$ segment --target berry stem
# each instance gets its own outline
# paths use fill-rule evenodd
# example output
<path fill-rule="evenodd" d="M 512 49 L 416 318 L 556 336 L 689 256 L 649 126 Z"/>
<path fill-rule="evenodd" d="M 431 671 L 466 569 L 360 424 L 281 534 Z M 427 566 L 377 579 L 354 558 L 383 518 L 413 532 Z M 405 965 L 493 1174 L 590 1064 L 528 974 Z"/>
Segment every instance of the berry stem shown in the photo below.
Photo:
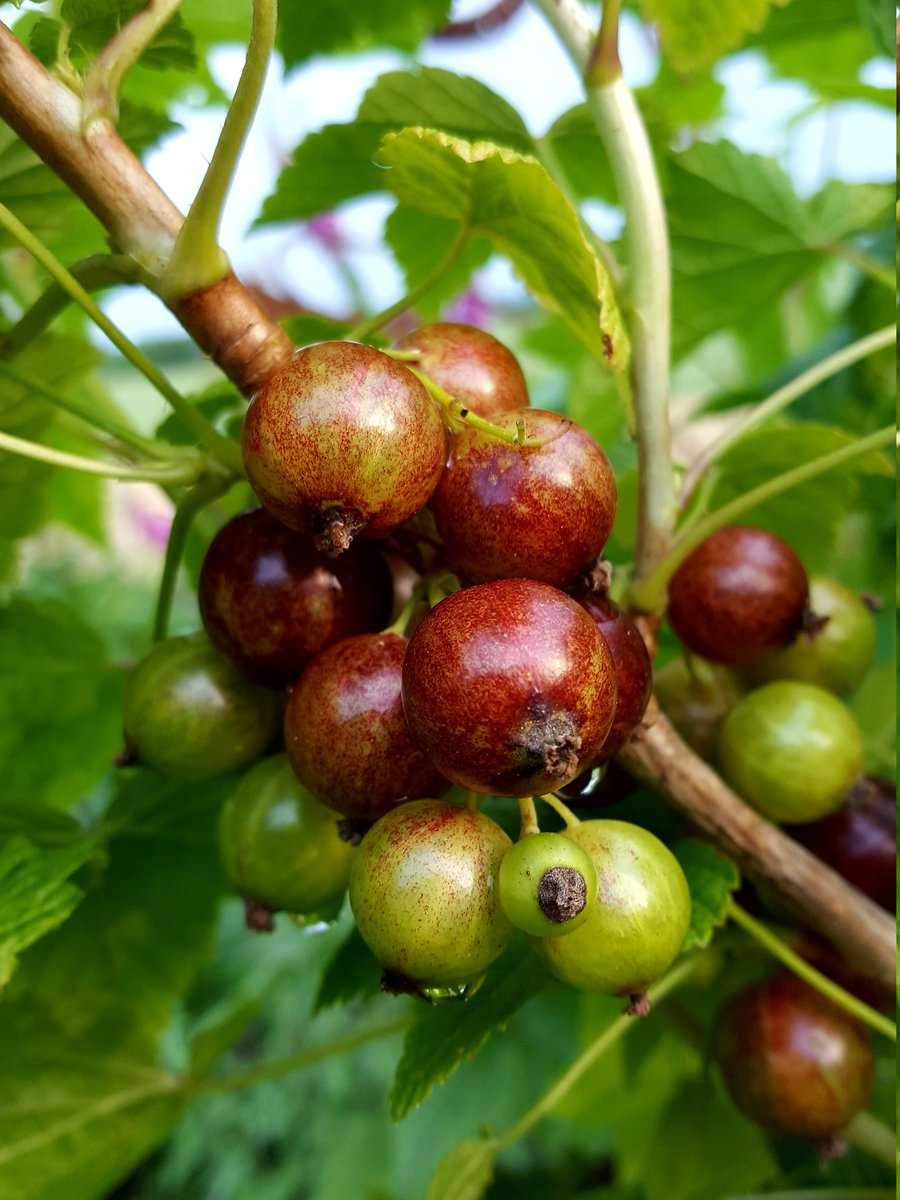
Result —
<path fill-rule="evenodd" d="M 73 469 L 85 473 L 127 482 L 152 482 L 162 484 L 185 484 L 194 482 L 204 469 L 204 462 L 198 458 L 192 460 L 185 457 L 177 461 L 163 462 L 155 461 L 129 465 L 106 462 L 62 451 L 0 432 L 0 450 L 12 453 L 57 467 Z"/>
<path fill-rule="evenodd" d="M 521 1138 L 555 1107 L 580 1079 L 608 1049 L 637 1024 L 630 1015 L 622 1014 L 609 1024 L 578 1057 L 537 1103 L 516 1123 L 496 1138 L 498 1149 L 505 1149 Z M 654 1009 L 672 992 L 689 981 L 697 966 L 699 959 L 695 956 L 690 956 L 677 963 L 665 976 L 648 989 L 647 996 Z"/>
<path fill-rule="evenodd" d="M 631 606 L 643 612 L 657 612 L 664 606 L 668 582 L 678 567 L 699 544 L 717 530 L 734 522 L 738 517 L 780 494 L 895 441 L 897 435 L 895 426 L 888 426 L 841 448 L 774 477 L 737 497 L 695 524 L 681 536 L 652 574 L 633 584 L 630 590 Z"/>
<path fill-rule="evenodd" d="M 684 511 L 710 466 L 747 433 L 823 382 L 868 356 L 895 343 L 897 334 L 895 325 L 890 325 L 860 339 L 832 354 L 778 389 L 751 410 L 745 417 L 734 424 L 700 454 L 685 474 L 678 507 Z"/>
<path fill-rule="evenodd" d="M 154 643 L 161 641 L 167 636 L 168 628 L 178 571 L 191 525 L 198 512 L 229 489 L 233 481 L 219 476 L 211 476 L 200 482 L 180 500 L 177 506 L 169 533 L 154 615 L 152 637 Z"/>
<path fill-rule="evenodd" d="M 573 828 L 581 824 L 580 820 L 562 800 L 552 793 L 548 793 L 539 797 L 558 814 L 564 822 L 567 828 Z"/>
<path fill-rule="evenodd" d="M 897 1031 L 894 1023 L 849 993 L 813 967 L 767 927 L 753 917 L 732 900 L 729 907 L 729 915 L 733 921 L 792 972 L 834 1003 L 874 1030 L 893 1040 L 897 1041 Z"/>
<path fill-rule="evenodd" d="M 242 473 L 242 461 L 239 447 L 229 439 L 221 435 L 194 406 L 183 397 L 137 346 L 130 341 L 96 304 L 84 288 L 43 243 L 24 226 L 6 206 L 0 203 L 0 228 L 4 229 L 46 269 L 51 276 L 107 336 L 128 361 L 158 390 L 218 462 L 235 473 Z"/>
<path fill-rule="evenodd" d="M 881 1161 L 892 1170 L 896 1170 L 898 1163 L 897 1137 L 895 1131 L 870 1112 L 862 1112 L 853 1119 L 843 1132 L 847 1140 L 853 1145 Z M 896 1192 L 892 1191 L 890 1195 L 896 1198 Z"/>
<path fill-rule="evenodd" d="M 106 120 L 115 125 L 118 115 L 118 94 L 121 83 L 128 70 L 135 64 L 163 26 L 174 16 L 181 0 L 150 0 L 147 4 L 122 26 L 93 62 L 84 80 L 82 125 L 85 136 L 90 137 L 91 126 L 96 122 Z"/>
<path fill-rule="evenodd" d="M 242 149 L 258 106 L 275 38 L 277 18 L 277 0 L 254 0 L 251 34 L 243 70 L 204 178 L 177 237 L 171 257 L 163 273 L 160 286 L 167 299 L 176 300 L 209 287 L 223 279 L 230 269 L 228 257 L 218 244 L 218 234 L 222 213 Z"/>
<path fill-rule="evenodd" d="M 524 797 L 519 799 L 518 804 L 521 820 L 520 839 L 540 832 L 536 809 L 533 797 Z"/>
<path fill-rule="evenodd" d="M 407 361 L 408 368 L 442 407 L 448 424 L 452 429 L 464 425 L 468 425 L 494 440 L 526 449 L 536 448 L 543 444 L 543 440 L 538 438 L 526 438 L 524 431 L 524 421 L 517 421 L 515 430 L 508 430 L 496 425 L 472 411 L 448 393 L 430 377 Z M 393 351 L 387 352 L 393 356 Z"/>
<path fill-rule="evenodd" d="M 461 224 L 456 236 L 445 254 L 418 284 L 414 286 L 400 299 L 381 311 L 365 319 L 352 328 L 346 335 L 347 341 L 365 341 L 395 317 L 411 307 L 431 290 L 457 261 L 468 243 L 472 231 L 466 224 Z"/>
<path fill-rule="evenodd" d="M 370 1042 L 394 1036 L 408 1029 L 412 1018 L 407 1016 L 387 1023 L 362 1029 L 317 1047 L 308 1048 L 296 1054 L 272 1061 L 219 1079 L 215 1078 L 195 1081 L 188 1085 L 188 1091 L 194 1095 L 227 1094 L 279 1078 L 337 1055 L 345 1053 Z"/>

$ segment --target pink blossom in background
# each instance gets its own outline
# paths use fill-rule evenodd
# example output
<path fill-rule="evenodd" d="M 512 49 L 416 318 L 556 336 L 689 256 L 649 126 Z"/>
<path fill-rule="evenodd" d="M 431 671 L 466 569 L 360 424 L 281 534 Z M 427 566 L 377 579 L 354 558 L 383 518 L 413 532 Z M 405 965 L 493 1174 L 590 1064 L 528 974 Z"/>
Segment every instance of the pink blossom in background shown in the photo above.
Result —
<path fill-rule="evenodd" d="M 167 542 L 172 520 L 172 513 L 141 504 L 133 504 L 130 515 L 135 531 L 148 543 L 155 548 L 164 548 Z"/>
<path fill-rule="evenodd" d="M 492 313 L 492 308 L 480 294 L 476 288 L 472 287 L 458 297 L 448 309 L 446 315 L 447 320 L 483 327 L 489 323 Z"/>
<path fill-rule="evenodd" d="M 307 227 L 311 235 L 328 251 L 336 254 L 342 250 L 344 240 L 338 219 L 331 213 L 322 213 L 310 219 L 307 223 Z"/>

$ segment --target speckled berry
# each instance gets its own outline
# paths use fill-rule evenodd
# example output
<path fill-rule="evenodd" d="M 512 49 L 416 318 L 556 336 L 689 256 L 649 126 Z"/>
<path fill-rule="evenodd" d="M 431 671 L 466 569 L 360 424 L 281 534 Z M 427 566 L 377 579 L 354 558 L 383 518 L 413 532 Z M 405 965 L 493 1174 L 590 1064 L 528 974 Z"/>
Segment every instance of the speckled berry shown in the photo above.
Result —
<path fill-rule="evenodd" d="M 566 829 L 563 833 L 591 856 L 597 875 L 597 895 L 584 924 L 562 938 L 542 939 L 535 944 L 556 976 L 577 989 L 615 995 L 639 995 L 666 971 L 681 950 L 690 923 L 691 897 L 683 871 L 669 849 L 646 829 L 623 821 L 591 820 Z"/>
<path fill-rule="evenodd" d="M 860 1024 L 804 982 L 785 973 L 746 987 L 727 1004 L 720 1018 L 716 1038 L 716 1056 L 732 1099 L 748 1119 L 775 1132 L 822 1140 L 837 1135 L 868 1102 L 873 1081 L 874 1061 L 867 1033 Z"/>
<path fill-rule="evenodd" d="M 312 535 L 323 552 L 336 555 L 347 548 L 355 536 L 381 537 L 413 515 L 430 499 L 446 459 L 446 435 L 439 407 L 406 367 L 378 350 L 358 343 L 332 341 L 315 344 L 297 352 L 285 367 L 271 376 L 254 396 L 243 425 L 242 442 L 246 473 L 261 503 L 286 525 Z"/>
<path fill-rule="evenodd" d="M 530 449 L 491 439 L 475 429 L 466 429 L 452 439 L 450 458 L 431 502 L 448 561 L 458 574 L 475 583 L 506 578 L 531 578 L 559 586 L 569 584 L 598 557 L 608 538 L 616 515 L 617 495 L 614 473 L 603 450 L 585 430 L 561 414 L 542 410 L 522 410 L 497 416 L 494 423 L 512 432 L 521 419 L 527 436 L 543 442 Z"/>
<path fill-rule="evenodd" d="M 718 530 L 699 545 L 676 570 L 669 584 L 668 617 L 674 630 L 687 649 L 713 661 L 728 664 L 750 664 L 769 651 L 788 645 L 802 628 L 807 611 L 808 581 L 804 567 L 792 549 L 781 539 L 759 528 L 734 526 Z"/>
<path fill-rule="evenodd" d="M 524 837 L 509 849 L 502 862 L 499 875 L 500 900 L 505 913 L 514 926 L 534 936 L 557 937 L 570 933 L 586 921 L 596 898 L 597 881 L 595 868 L 589 854 L 571 839 L 559 833 L 533 833 Z"/>
<path fill-rule="evenodd" d="M 461 590 L 444 600 L 424 618 L 410 641 L 403 671 L 403 700 L 413 738 L 442 773 L 460 786 L 489 794 L 524 796 L 552 791 L 564 785 L 595 759 L 614 719 L 616 699 L 615 668 L 609 650 L 588 614 L 572 599 L 547 585 L 527 580 L 507 580 Z"/>
<path fill-rule="evenodd" d="M 527 406 L 529 402 L 527 386 L 517 359 L 509 349 L 489 333 L 470 325 L 446 322 L 437 322 L 419 328 L 404 336 L 397 344 L 397 349 L 419 351 L 415 365 L 464 406 L 482 416 L 492 419 L 499 414 Z"/>
<path fill-rule="evenodd" d="M 465 983 L 481 975 L 502 952 L 513 930 L 500 905 L 496 880 L 500 864 L 511 842 L 501 828 L 486 815 L 450 804 L 423 799 L 394 809 L 379 820 L 361 841 L 351 872 L 350 901 L 360 934 L 386 970 L 423 987 Z"/>
<path fill-rule="evenodd" d="M 204 625 L 211 641 L 251 679 L 269 686 L 283 686 L 295 680 L 305 665 L 322 649 L 345 636 L 382 628 L 389 618 L 393 584 L 388 566 L 378 549 L 361 543 L 336 559 L 328 559 L 317 551 L 310 540 L 281 524 L 263 508 L 239 515 L 226 523 L 211 542 L 201 570 L 198 598 Z"/>
<path fill-rule="evenodd" d="M 404 714 L 401 695 L 401 674 L 408 641 L 394 632 L 353 637 L 339 642 L 315 658 L 292 689 L 285 717 L 285 745 L 298 778 L 325 804 L 350 818 L 374 820 L 396 805 L 409 800 L 442 795 L 449 785 L 411 739 Z"/>
<path fill-rule="evenodd" d="M 173 778 L 192 780 L 210 778 L 245 766 L 262 754 L 275 737 L 282 703 L 278 694 L 250 683 L 210 645 L 203 633 L 187 637 L 170 638 L 156 645 L 131 673 L 126 686 L 124 705 L 124 730 L 127 743 L 139 761 Z"/>
<path fill-rule="evenodd" d="M 328 914 L 339 904 L 348 883 L 354 849 L 339 836 L 337 815 L 320 804 L 296 778 L 286 755 L 280 753 L 257 764 L 246 774 L 223 806 L 220 821 L 220 845 L 226 873 L 247 904 L 249 919 L 271 928 L 271 915 L 266 923 L 264 914 L 282 911 L 297 914 Z"/>
<path fill-rule="evenodd" d="M 652 662 L 638 627 L 609 597 L 597 591 L 580 588 L 574 596 L 594 620 L 612 655 L 617 677 L 617 707 L 613 724 L 602 747 L 601 756 L 606 759 L 618 752 L 641 722 L 651 695 L 652 685 Z"/>

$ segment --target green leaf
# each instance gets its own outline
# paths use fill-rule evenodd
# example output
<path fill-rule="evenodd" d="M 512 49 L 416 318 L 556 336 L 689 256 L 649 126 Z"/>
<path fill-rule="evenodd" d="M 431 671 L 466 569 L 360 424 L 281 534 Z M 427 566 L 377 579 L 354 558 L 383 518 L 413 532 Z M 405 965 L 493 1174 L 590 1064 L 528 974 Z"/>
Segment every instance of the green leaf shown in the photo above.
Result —
<path fill-rule="evenodd" d="M 202 392 L 185 397 L 222 432 L 227 433 L 229 423 L 237 414 L 242 418 L 247 405 L 235 387 L 226 381 L 221 381 L 210 385 Z M 178 445 L 194 445 L 197 437 L 177 413 L 170 413 L 157 428 L 156 437 Z"/>
<path fill-rule="evenodd" d="M 671 847 L 686 876 L 690 890 L 692 903 L 691 922 L 684 946 L 685 950 L 695 946 L 707 947 L 716 929 L 726 921 L 731 894 L 740 886 L 740 874 L 734 863 L 709 844 L 694 838 L 684 838 Z"/>
<path fill-rule="evenodd" d="M 627 336 L 608 273 L 584 237 L 577 213 L 538 161 L 486 142 L 470 143 L 433 130 L 416 128 L 386 135 L 379 151 L 379 160 L 391 170 L 386 180 L 401 202 L 429 213 L 468 225 L 472 232 L 490 238 L 497 250 L 508 256 L 530 290 L 547 309 L 561 316 L 583 344 L 612 370 L 625 370 L 629 351 Z"/>
<path fill-rule="evenodd" d="M 504 1030 L 517 1010 L 546 984 L 546 975 L 541 965 L 523 941 L 515 945 L 495 964 L 481 988 L 468 1000 L 422 1009 L 416 1021 L 407 1033 L 390 1096 L 391 1116 L 398 1121 L 423 1102 L 434 1088 L 448 1079 L 466 1059 L 472 1058 L 491 1036 Z"/>
<path fill-rule="evenodd" d="M 407 291 L 419 286 L 448 252 L 458 232 L 458 223 L 398 204 L 388 218 L 385 227 L 385 237 L 404 273 Z M 490 243 L 480 238 L 472 238 L 453 265 L 416 305 L 416 311 L 425 321 L 437 317 L 447 302 L 465 289 L 473 273 L 489 259 L 491 251 Z"/>
<path fill-rule="evenodd" d="M 487 1189 L 493 1177 L 497 1145 L 493 1140 L 464 1140 L 440 1161 L 426 1195 L 426 1200 L 479 1200 Z"/>
<path fill-rule="evenodd" d="M 894 775 L 896 767 L 896 667 L 893 657 L 889 661 L 879 664 L 868 672 L 859 689 L 849 702 L 859 724 L 863 737 L 866 770 L 890 777 Z"/>
<path fill-rule="evenodd" d="M 74 64 L 81 70 L 103 49 L 123 24 L 145 7 L 144 0 L 63 0 L 60 12 L 61 20 L 70 27 L 69 51 Z M 191 70 L 198 64 L 191 34 L 183 25 L 180 15 L 176 13 L 159 31 L 141 55 L 140 62 L 142 66 L 156 70 Z"/>
<path fill-rule="evenodd" d="M 0 754 L 6 795 L 15 800 L 67 807 L 78 801 L 104 775 L 121 744 L 121 717 L 122 673 L 108 664 L 102 641 L 78 616 L 61 604 L 50 602 L 35 604 L 16 598 L 0 612 Z"/>
<path fill-rule="evenodd" d="M 313 313 L 303 313 L 283 319 L 281 324 L 295 345 L 301 347 L 325 340 L 341 339 L 346 334 L 348 327 L 346 323 Z"/>
<path fill-rule="evenodd" d="M 766 21 L 770 10 L 770 0 L 641 0 L 645 18 L 657 24 L 661 43 L 668 58 L 678 70 L 688 72 L 710 65 L 726 53 L 737 48 L 748 33 L 758 31 Z"/>
<path fill-rule="evenodd" d="M 223 1011 L 218 1011 L 210 1018 L 204 1020 L 195 1031 L 190 1043 L 190 1074 L 193 1079 L 204 1078 L 220 1056 L 236 1044 L 249 1025 L 258 1017 L 261 1009 L 261 999 L 257 997 L 246 999 L 239 997 L 232 1003 L 226 1004 Z"/>
<path fill-rule="evenodd" d="M 282 7 L 279 20 L 278 45 L 289 68 L 315 55 L 339 52 L 357 52 L 373 46 L 393 46 L 406 51 L 413 51 L 423 39 L 447 23 L 451 0 L 370 0 L 362 4 L 355 0 L 330 0 L 326 20 L 321 10 L 314 4 L 290 3 Z"/>
<path fill-rule="evenodd" d="M 43 16 L 39 16 L 31 28 L 28 38 L 28 45 L 31 51 L 38 60 L 46 66 L 52 66 L 55 62 L 57 57 L 59 38 L 62 26 L 58 20 Z"/>
<path fill-rule="evenodd" d="M 15 836 L 0 845 L 0 991 L 11 978 L 18 954 L 67 919 L 82 898 L 81 890 L 69 882 L 69 877 L 87 860 L 94 848 L 92 841 L 84 837 L 80 842 L 61 849 L 41 849 L 24 837 Z"/>
<path fill-rule="evenodd" d="M 877 51 L 892 58 L 895 56 L 895 22 L 896 6 L 893 0 L 857 0 L 862 19 L 869 31 Z"/>
<path fill-rule="evenodd" d="M 660 1115 L 645 1161 L 642 1195 L 648 1200 L 703 1200 L 750 1191 L 776 1176 L 777 1169 L 764 1132 L 741 1116 L 724 1094 L 716 1077 L 708 1073 L 683 1084 Z"/>
<path fill-rule="evenodd" d="M 491 140 L 515 149 L 532 150 L 532 139 L 518 114 L 488 87 L 474 79 L 437 68 L 421 68 L 415 71 L 393 71 L 380 76 L 365 94 L 353 124 L 330 125 L 307 136 L 294 152 L 292 163 L 280 174 L 275 193 L 266 200 L 259 223 L 302 220 L 352 198 L 388 188 L 385 174 L 374 161 L 379 144 L 386 133 L 415 125 L 430 126 L 469 140 Z"/>
<path fill-rule="evenodd" d="M 330 1007 L 377 994 L 381 975 L 380 965 L 362 939 L 354 925 L 347 937 L 338 947 L 326 966 L 313 1005 L 313 1012 L 317 1013 Z"/>

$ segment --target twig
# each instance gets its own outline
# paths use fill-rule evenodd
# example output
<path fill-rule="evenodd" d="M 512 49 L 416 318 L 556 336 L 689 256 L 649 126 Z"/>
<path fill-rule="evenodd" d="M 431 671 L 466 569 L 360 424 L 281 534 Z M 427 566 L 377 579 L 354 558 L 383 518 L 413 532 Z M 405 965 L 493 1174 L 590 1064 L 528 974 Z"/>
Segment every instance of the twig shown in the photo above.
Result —
<path fill-rule="evenodd" d="M 164 25 L 172 18 L 179 6 L 181 0 L 148 0 L 146 7 L 137 13 L 121 27 L 94 61 L 86 75 L 83 94 L 83 128 L 89 136 L 92 124 L 103 119 L 115 124 L 118 116 L 118 92 L 124 76 L 137 61 Z"/>

